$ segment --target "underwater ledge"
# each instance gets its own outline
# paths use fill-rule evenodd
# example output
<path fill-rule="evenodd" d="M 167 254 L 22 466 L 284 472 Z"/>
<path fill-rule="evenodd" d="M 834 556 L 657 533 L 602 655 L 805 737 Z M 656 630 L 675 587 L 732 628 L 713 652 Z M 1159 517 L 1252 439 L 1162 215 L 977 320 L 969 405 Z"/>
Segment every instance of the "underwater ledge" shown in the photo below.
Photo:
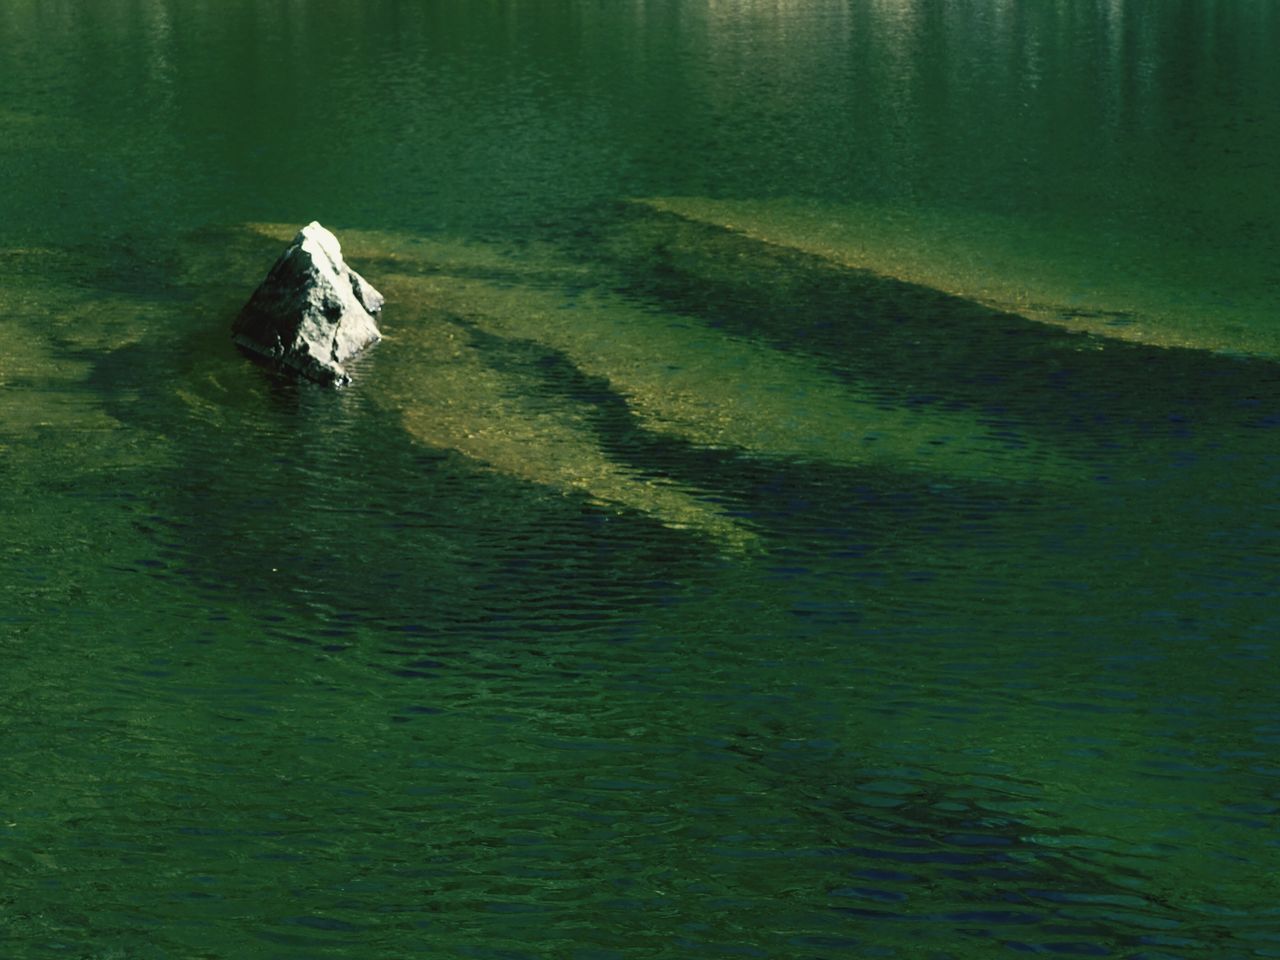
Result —
<path fill-rule="evenodd" d="M 633 205 L 737 233 L 757 241 L 817 256 L 837 265 L 927 287 L 995 309 L 1069 330 L 1140 344 L 1280 359 L 1280 335 L 1275 322 L 1280 277 L 1220 275 L 1193 284 L 1197 265 L 1185 249 L 1165 263 L 1149 249 L 1121 250 L 1117 256 L 1098 256 L 1102 238 L 1078 231 L 1040 232 L 1012 219 L 978 213 L 956 216 L 937 211 L 858 204 L 821 205 L 794 199 L 744 200 L 672 196 L 629 198 Z"/>

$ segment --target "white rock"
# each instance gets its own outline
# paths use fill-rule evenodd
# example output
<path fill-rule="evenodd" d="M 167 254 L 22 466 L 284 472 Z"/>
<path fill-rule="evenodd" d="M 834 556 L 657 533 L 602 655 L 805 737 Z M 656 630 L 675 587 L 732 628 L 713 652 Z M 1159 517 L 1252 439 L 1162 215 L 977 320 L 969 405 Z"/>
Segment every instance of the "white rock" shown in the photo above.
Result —
<path fill-rule="evenodd" d="M 345 264 L 337 237 L 314 220 L 298 233 L 237 317 L 232 329 L 234 342 L 259 358 L 293 369 L 322 384 L 341 385 L 351 381 L 342 363 L 381 338 L 374 316 L 382 307 L 383 297 L 371 284 Z"/>

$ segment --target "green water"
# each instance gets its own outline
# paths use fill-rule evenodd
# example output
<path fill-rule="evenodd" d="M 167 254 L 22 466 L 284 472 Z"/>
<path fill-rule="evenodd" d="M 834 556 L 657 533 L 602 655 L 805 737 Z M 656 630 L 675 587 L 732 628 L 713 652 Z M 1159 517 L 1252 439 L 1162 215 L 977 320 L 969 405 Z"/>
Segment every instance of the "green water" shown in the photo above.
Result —
<path fill-rule="evenodd" d="M 1208 960 L 1280 956 L 1280 724 L 1276 602 L 1280 489 L 1280 6 L 1259 0 L 793 0 L 444 3 L 428 0 L 7 0 L 0 8 L 0 780 L 0 957 L 88 958 L 983 958 L 1024 953 Z M 335 393 L 277 378 L 231 348 L 230 322 L 294 229 L 314 218 L 336 230 L 349 261 L 387 295 L 383 342 L 353 366 L 354 385 Z"/>

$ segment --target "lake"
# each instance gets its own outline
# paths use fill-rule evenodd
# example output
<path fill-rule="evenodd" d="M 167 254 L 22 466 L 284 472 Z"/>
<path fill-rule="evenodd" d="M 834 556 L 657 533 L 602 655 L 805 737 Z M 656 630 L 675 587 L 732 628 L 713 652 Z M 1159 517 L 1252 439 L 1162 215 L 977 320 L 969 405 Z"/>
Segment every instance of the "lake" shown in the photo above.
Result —
<path fill-rule="evenodd" d="M 0 955 L 135 960 L 162 958 L 980 958 L 1029 953 L 1162 960 L 1280 957 L 1280 604 L 1280 57 L 1280 6 L 1260 0 L 364 0 L 5 0 L 0 18 L 0 654 Z M 232 347 L 230 323 L 295 231 L 314 218 L 336 232 L 348 261 L 386 295 L 382 342 L 351 365 L 353 384 L 329 391 L 257 366 Z"/>

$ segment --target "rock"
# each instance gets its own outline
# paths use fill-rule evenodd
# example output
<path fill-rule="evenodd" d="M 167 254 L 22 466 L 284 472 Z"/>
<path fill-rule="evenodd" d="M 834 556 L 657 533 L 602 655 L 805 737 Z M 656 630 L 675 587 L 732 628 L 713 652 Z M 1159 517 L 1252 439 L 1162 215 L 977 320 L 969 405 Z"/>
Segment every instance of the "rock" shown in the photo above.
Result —
<path fill-rule="evenodd" d="M 351 381 L 342 364 L 381 337 L 374 316 L 381 309 L 384 297 L 363 278 L 345 264 L 337 237 L 314 220 L 298 233 L 237 317 L 232 328 L 234 342 L 245 350 L 272 363 L 294 369 L 310 379 L 328 385 L 342 385 Z"/>

